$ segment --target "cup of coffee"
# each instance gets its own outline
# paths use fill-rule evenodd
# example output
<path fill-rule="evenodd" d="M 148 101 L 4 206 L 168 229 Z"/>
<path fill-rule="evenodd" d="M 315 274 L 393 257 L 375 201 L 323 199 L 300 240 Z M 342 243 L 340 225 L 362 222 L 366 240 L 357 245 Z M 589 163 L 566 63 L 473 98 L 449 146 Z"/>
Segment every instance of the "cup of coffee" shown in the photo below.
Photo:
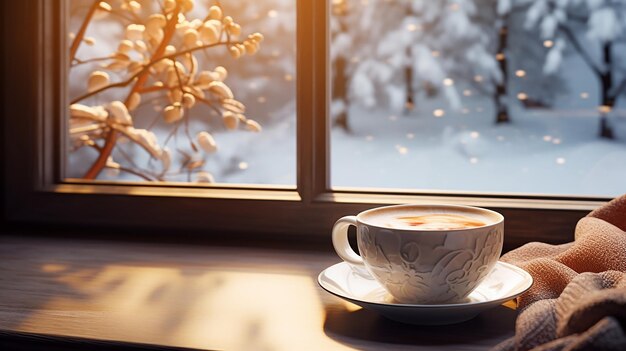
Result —
<path fill-rule="evenodd" d="M 503 240 L 504 219 L 502 215 L 493 211 L 475 207 L 455 205 L 398 205 L 375 208 L 362 212 L 355 216 L 347 216 L 340 219 L 334 224 L 332 235 L 333 245 L 338 255 L 358 270 L 365 268 L 390 294 L 398 303 L 415 304 L 432 304 L 462 302 L 478 285 L 492 269 L 498 260 L 502 250 Z M 351 248 L 348 242 L 347 232 L 350 225 L 357 226 L 357 240 L 360 256 Z"/>

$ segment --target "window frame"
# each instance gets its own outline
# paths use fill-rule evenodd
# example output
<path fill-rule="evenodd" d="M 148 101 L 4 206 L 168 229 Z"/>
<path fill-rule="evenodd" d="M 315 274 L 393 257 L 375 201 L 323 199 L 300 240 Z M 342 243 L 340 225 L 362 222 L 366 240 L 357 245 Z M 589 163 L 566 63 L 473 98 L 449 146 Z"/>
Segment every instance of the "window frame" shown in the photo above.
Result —
<path fill-rule="evenodd" d="M 63 180 L 65 146 L 65 119 L 68 97 L 62 87 L 66 85 L 68 65 L 66 58 L 66 0 L 24 0 L 3 2 L 3 52 L 11 55 L 4 58 L 3 72 L 4 182 L 5 219 L 10 223 L 27 223 L 127 227 L 158 229 L 159 235 L 171 235 L 171 229 L 191 230 L 202 236 L 235 232 L 250 235 L 284 235 L 296 239 L 304 237 L 327 241 L 334 221 L 344 215 L 355 214 L 365 209 L 380 205 L 403 203 L 442 203 L 463 204 L 487 207 L 500 212 L 506 217 L 506 234 L 505 247 L 511 248 L 532 240 L 556 243 L 572 240 L 574 227 L 578 219 L 610 199 L 599 197 L 544 196 L 517 194 L 464 193 L 386 189 L 331 189 L 329 181 L 330 138 L 328 117 L 330 94 L 328 46 L 328 1 L 310 0 L 297 0 L 297 187 L 218 185 L 210 187 L 173 183 L 160 183 L 155 185 L 98 181 Z M 20 28 L 19 37 L 14 28 Z"/>

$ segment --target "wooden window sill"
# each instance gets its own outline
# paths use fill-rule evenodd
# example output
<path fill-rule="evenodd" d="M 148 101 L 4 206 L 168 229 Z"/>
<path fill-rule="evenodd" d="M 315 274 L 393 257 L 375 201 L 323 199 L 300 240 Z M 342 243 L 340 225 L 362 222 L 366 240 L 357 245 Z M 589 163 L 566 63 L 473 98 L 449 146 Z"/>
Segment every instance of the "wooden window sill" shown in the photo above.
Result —
<path fill-rule="evenodd" d="M 317 285 L 316 277 L 323 268 L 340 261 L 332 252 L 295 251 L 231 247 L 125 243 L 60 239 L 25 238 L 0 236 L 0 347 L 25 345 L 43 349 L 109 349 L 117 347 L 136 349 L 173 349 L 177 348 L 239 350 L 261 349 L 274 350 L 345 350 L 461 349 L 470 350 L 488 348 L 513 335 L 516 312 L 503 306 L 484 313 L 473 320 L 461 324 L 442 327 L 419 327 L 396 323 L 328 294 Z"/>

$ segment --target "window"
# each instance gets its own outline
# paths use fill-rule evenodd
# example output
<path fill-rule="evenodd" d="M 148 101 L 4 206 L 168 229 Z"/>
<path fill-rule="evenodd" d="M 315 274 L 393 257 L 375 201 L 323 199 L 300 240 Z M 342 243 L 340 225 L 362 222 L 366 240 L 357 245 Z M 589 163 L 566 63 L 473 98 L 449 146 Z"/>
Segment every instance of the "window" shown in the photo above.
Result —
<path fill-rule="evenodd" d="M 295 2 L 282 0 L 225 2 L 175 1 L 114 1 L 70 0 L 69 5 L 69 92 L 70 106 L 66 174 L 68 178 L 131 181 L 187 182 L 196 184 L 233 183 L 295 185 L 295 161 Z"/>
<path fill-rule="evenodd" d="M 336 187 L 397 188 L 442 191 L 474 191 L 498 193 L 615 196 L 623 192 L 622 179 L 626 178 L 626 115 L 623 106 L 625 92 L 623 30 L 618 28 L 626 15 L 621 4 L 607 2 L 564 5 L 557 1 L 436 1 L 372 0 L 362 1 L 340 0 L 332 2 L 330 53 L 334 75 L 332 87 L 331 184 Z"/>
<path fill-rule="evenodd" d="M 376 188 L 336 188 L 337 185 L 358 184 L 360 173 L 354 174 L 354 182 L 335 183 L 333 149 L 328 145 L 335 143 L 330 119 L 332 83 L 328 73 L 331 66 L 331 2 L 304 0 L 295 1 L 297 47 L 294 77 L 295 89 L 280 90 L 295 93 L 295 186 L 277 186 L 268 181 L 265 185 L 217 183 L 209 186 L 185 181 L 148 183 L 129 178 L 121 181 L 108 179 L 86 180 L 71 178 L 72 160 L 62 157 L 70 153 L 68 110 L 72 97 L 68 51 L 71 44 L 67 34 L 72 25 L 71 18 L 72 1 L 29 0 L 17 2 L 3 2 L 6 28 L 22 28 L 19 36 L 5 30 L 4 52 L 8 52 L 3 86 L 5 91 L 4 120 L 8 147 L 5 153 L 7 183 L 6 192 L 8 218 L 14 222 L 33 221 L 78 224 L 159 228 L 162 234 L 172 236 L 172 230 L 193 229 L 199 235 L 218 235 L 222 233 L 243 232 L 253 236 L 262 233 L 295 238 L 327 241 L 332 223 L 340 216 L 354 213 L 377 205 L 407 202 L 437 203 L 461 203 L 493 208 L 503 213 L 507 219 L 507 247 L 513 247 L 531 239 L 556 242 L 569 240 L 575 222 L 588 211 L 607 200 L 604 196 L 577 197 L 558 195 L 545 196 L 496 192 L 476 192 L 474 188 L 460 192 L 444 191 L 398 190 L 375 183 Z M 258 181 L 234 179 L 233 183 Z"/>

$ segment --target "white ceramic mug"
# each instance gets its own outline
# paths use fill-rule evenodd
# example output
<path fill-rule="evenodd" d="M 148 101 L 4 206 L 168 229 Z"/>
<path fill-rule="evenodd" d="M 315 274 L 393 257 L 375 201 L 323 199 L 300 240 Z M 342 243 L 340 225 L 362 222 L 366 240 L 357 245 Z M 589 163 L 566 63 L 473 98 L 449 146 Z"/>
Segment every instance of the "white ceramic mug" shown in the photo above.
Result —
<path fill-rule="evenodd" d="M 394 298 L 397 302 L 411 304 L 428 304 L 460 302 L 470 294 L 494 267 L 501 253 L 503 242 L 504 220 L 502 215 L 493 211 L 476 207 L 453 205 L 398 205 L 375 208 L 360 213 L 356 216 L 347 216 L 340 219 L 334 224 L 332 236 L 334 248 L 340 257 L 357 268 L 365 268 Z M 393 227 L 383 224 L 370 222 L 372 217 L 381 215 L 382 211 L 397 211 L 399 210 L 420 215 L 429 214 L 457 214 L 481 220 L 486 225 L 459 229 L 427 230 Z M 347 232 L 349 225 L 357 226 L 357 243 L 361 256 L 354 252 L 348 243 Z"/>

